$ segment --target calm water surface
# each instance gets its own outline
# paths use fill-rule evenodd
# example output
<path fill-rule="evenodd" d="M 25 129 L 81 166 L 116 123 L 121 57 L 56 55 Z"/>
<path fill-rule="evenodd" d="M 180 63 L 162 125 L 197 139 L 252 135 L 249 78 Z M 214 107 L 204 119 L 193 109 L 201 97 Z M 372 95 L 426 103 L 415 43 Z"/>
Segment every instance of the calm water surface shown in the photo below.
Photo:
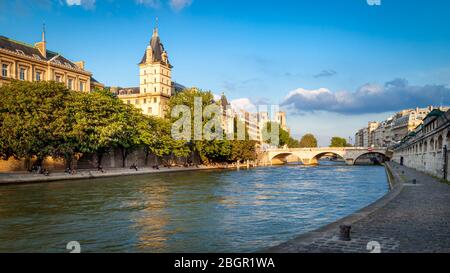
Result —
<path fill-rule="evenodd" d="M 83 252 L 252 252 L 272 246 L 293 238 L 302 233 L 313 230 L 350 214 L 382 197 L 389 190 L 383 166 L 348 166 L 325 162 L 316 167 L 291 166 L 261 168 L 237 171 L 204 171 L 66 182 L 0 187 L 0 252 L 67 252 L 66 245 L 69 241 L 80 241 Z"/>

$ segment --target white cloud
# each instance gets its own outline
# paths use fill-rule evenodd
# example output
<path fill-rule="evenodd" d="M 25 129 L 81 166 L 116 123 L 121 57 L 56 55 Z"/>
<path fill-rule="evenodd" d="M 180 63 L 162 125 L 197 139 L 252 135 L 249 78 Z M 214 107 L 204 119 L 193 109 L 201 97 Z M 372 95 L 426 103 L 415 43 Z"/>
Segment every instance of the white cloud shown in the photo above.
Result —
<path fill-rule="evenodd" d="M 179 11 L 191 5 L 192 4 L 192 0 L 170 0 L 170 5 L 175 11 Z"/>
<path fill-rule="evenodd" d="M 450 105 L 450 89 L 444 85 L 434 85 L 416 86 L 410 85 L 405 79 L 396 79 L 382 85 L 370 84 L 366 84 L 361 87 L 355 92 L 333 92 L 328 89 L 324 88 L 313 90 L 309 90 L 301 88 L 295 90 L 289 93 L 282 104 L 284 106 L 289 106 L 298 112 L 305 112 L 324 111 L 347 114 L 380 113 L 418 107 L 423 107 L 431 105 L 440 106 Z"/>
<path fill-rule="evenodd" d="M 95 7 L 96 0 L 66 0 L 67 5 L 70 6 L 81 6 L 87 9 L 91 9 Z"/>
<path fill-rule="evenodd" d="M 239 98 L 241 99 L 236 99 L 231 101 L 230 103 L 233 109 L 236 111 L 244 110 L 250 112 L 256 112 L 257 107 L 256 109 L 255 103 L 254 105 L 251 100 L 247 98 Z"/>
<path fill-rule="evenodd" d="M 136 3 L 139 4 L 145 5 L 145 6 L 153 8 L 158 8 L 160 5 L 160 0 L 136 0 Z"/>

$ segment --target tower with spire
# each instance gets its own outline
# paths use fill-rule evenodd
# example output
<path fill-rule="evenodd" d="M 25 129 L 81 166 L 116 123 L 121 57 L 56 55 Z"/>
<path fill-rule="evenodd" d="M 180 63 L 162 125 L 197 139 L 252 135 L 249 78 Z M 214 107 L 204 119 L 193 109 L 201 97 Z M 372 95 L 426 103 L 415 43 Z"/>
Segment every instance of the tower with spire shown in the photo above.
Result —
<path fill-rule="evenodd" d="M 144 114 L 159 116 L 164 116 L 165 107 L 168 103 L 168 101 L 172 94 L 172 82 L 171 73 L 172 65 L 170 64 L 168 54 L 160 40 L 158 26 L 158 21 L 156 18 L 156 23 L 151 40 L 146 49 L 144 55 L 139 64 L 140 76 L 140 84 L 139 91 L 141 95 L 145 94 L 150 98 L 145 100 L 148 106 L 144 106 L 143 110 Z"/>

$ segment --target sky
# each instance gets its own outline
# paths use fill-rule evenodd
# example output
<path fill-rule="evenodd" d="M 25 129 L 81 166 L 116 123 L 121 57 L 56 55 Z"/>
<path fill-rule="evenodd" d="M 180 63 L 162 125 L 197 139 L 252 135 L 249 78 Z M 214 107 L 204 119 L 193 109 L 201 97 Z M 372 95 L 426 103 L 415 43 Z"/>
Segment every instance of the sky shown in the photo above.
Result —
<path fill-rule="evenodd" d="M 0 0 L 0 35 L 32 44 L 40 39 L 43 21 L 46 26 L 47 47 L 74 61 L 83 60 L 96 79 L 108 86 L 138 86 L 138 64 L 151 37 L 156 17 L 159 18 L 159 33 L 173 66 L 173 80 L 189 87 L 196 87 L 225 95 L 238 106 L 277 104 L 288 113 L 288 124 L 295 138 L 310 132 L 317 136 L 321 145 L 328 145 L 332 135 L 353 139 L 356 130 L 365 126 L 370 121 L 383 121 L 398 110 L 433 105 L 450 105 L 450 0 L 379 0 L 380 5 L 369 5 L 367 0 L 291 0 L 232 0 L 222 1 L 200 0 Z"/>

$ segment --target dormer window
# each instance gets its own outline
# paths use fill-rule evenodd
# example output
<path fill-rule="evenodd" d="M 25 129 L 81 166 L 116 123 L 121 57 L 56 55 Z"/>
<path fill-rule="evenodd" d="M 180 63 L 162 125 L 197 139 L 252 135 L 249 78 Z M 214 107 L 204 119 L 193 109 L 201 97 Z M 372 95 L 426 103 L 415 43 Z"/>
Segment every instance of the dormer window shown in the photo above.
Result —
<path fill-rule="evenodd" d="M 64 65 L 71 68 L 72 66 L 67 62 L 63 63 L 66 64 Z"/>
<path fill-rule="evenodd" d="M 36 54 L 33 54 L 33 57 L 39 60 L 41 60 L 40 56 Z"/>
<path fill-rule="evenodd" d="M 16 51 L 18 54 L 25 55 L 25 54 L 22 50 L 16 49 Z"/>
<path fill-rule="evenodd" d="M 61 65 L 61 62 L 58 60 L 54 60 L 54 63 Z"/>

